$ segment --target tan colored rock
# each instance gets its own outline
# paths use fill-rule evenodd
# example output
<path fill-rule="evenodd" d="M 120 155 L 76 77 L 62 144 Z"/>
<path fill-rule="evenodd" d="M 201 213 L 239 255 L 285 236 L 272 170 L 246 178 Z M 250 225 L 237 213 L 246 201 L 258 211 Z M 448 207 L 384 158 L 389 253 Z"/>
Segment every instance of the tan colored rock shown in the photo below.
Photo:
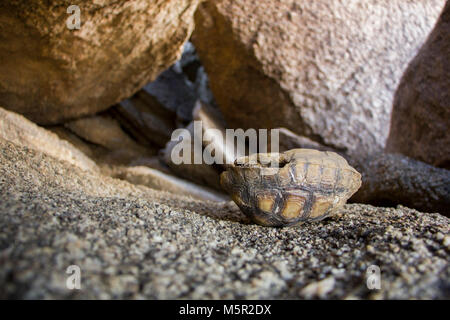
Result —
<path fill-rule="evenodd" d="M 148 167 L 140 166 L 135 166 L 137 167 L 116 168 L 113 177 L 122 179 L 136 185 L 143 185 L 158 190 L 166 191 L 175 194 L 187 196 L 202 200 L 218 201 L 218 202 L 230 200 L 226 195 L 213 190 L 190 182 Z"/>
<path fill-rule="evenodd" d="M 81 138 L 75 134 L 67 128 L 61 125 L 56 126 L 52 126 L 46 127 L 46 129 L 56 134 L 60 139 L 65 140 L 72 144 L 90 158 L 93 159 L 97 155 L 108 150 L 100 146 L 97 146 L 86 141 Z"/>
<path fill-rule="evenodd" d="M 230 127 L 255 128 L 285 127 L 297 133 L 334 148 L 364 151 L 368 152 L 384 148 L 388 132 L 393 96 L 404 69 L 423 43 L 435 23 L 446 0 L 411 1 L 357 0 L 352 2 L 321 0 L 316 1 L 268 0 L 255 1 L 235 0 L 217 0 L 203 3 L 196 12 L 196 27 L 193 37 L 193 42 L 210 78 L 211 89 Z"/>
<path fill-rule="evenodd" d="M 150 1 L 142 0 L 116 1 L 102 0 L 90 1 L 84 0 L 76 2 L 80 9 L 81 26 L 79 30 L 70 30 L 65 23 L 71 14 L 67 14 L 67 8 L 74 3 L 70 1 L 2 1 L 0 5 L 0 71 L 0 105 L 20 113 L 40 124 L 49 124 L 96 113 L 130 96 L 172 64 L 180 57 L 183 45 L 193 30 L 193 14 L 200 0 Z"/>
<path fill-rule="evenodd" d="M 320 281 L 310 283 L 303 288 L 301 290 L 299 293 L 301 296 L 307 298 L 305 299 L 310 299 L 314 297 L 319 298 L 324 298 L 332 291 L 334 287 L 336 282 L 334 278 L 330 276 Z"/>
<path fill-rule="evenodd" d="M 131 167 L 143 166 L 158 170 L 158 171 L 171 175 L 173 175 L 173 173 L 167 165 L 162 160 L 159 156 L 152 156 L 148 157 L 141 157 L 133 160 L 129 165 Z"/>
<path fill-rule="evenodd" d="M 100 115 L 85 118 L 81 118 L 67 123 L 64 126 L 74 133 L 79 137 L 88 142 L 92 150 L 92 156 L 96 161 L 108 163 L 123 164 L 127 165 L 139 158 L 151 156 L 156 154 L 156 150 L 151 148 L 147 148 L 139 144 L 128 135 L 121 127 L 117 120 L 105 115 Z"/>
<path fill-rule="evenodd" d="M 66 123 L 64 126 L 86 141 L 100 145 L 110 150 L 125 148 L 129 146 L 132 148 L 139 148 L 136 142 L 131 139 L 121 128 L 119 124 L 116 120 L 106 116 L 91 116 L 93 117 L 82 118 Z"/>
<path fill-rule="evenodd" d="M 91 140 L 91 143 L 81 139 L 75 134 L 66 128 L 61 126 L 55 126 L 50 129 L 61 138 L 68 141 L 96 161 L 100 167 L 102 172 L 105 176 L 109 176 L 125 180 L 133 184 L 146 186 L 156 190 L 166 191 L 178 195 L 190 196 L 196 199 L 216 201 L 226 201 L 230 199 L 223 193 L 220 193 L 209 188 L 175 177 L 170 170 L 170 168 L 156 156 L 145 156 L 145 151 L 141 155 L 136 146 L 130 145 L 134 141 L 127 141 L 127 138 L 131 140 L 120 128 L 115 120 L 107 117 L 97 116 L 96 117 L 84 118 L 71 122 L 67 126 L 74 129 L 83 139 Z M 28 122 L 24 117 L 19 116 Z"/>
<path fill-rule="evenodd" d="M 410 157 L 429 163 L 433 165 L 450 169 L 450 54 L 450 2 L 448 2 L 434 30 L 427 41 L 418 54 L 410 64 L 402 79 L 401 83 L 397 91 L 393 109 L 390 132 L 387 144 L 387 150 L 391 152 L 399 152 Z"/>
<path fill-rule="evenodd" d="M 186 129 L 189 131 L 190 137 L 183 137 L 182 142 L 178 140 L 169 141 L 161 153 L 161 157 L 165 163 L 169 166 L 172 172 L 179 176 L 199 184 L 208 186 L 218 190 L 222 190 L 220 183 L 220 171 L 216 168 L 214 166 L 206 164 L 202 158 L 202 163 L 198 164 L 194 164 L 194 151 L 196 147 L 194 145 L 194 126 L 192 122 Z M 172 152 L 177 153 L 174 149 L 180 143 L 190 145 L 190 151 L 191 151 L 189 164 L 183 162 L 178 164 L 173 161 Z M 202 137 L 198 136 L 198 141 L 202 142 Z M 202 145 L 199 145 L 200 150 L 202 150 Z M 182 135 L 177 137 L 181 139 Z"/>
<path fill-rule="evenodd" d="M 59 160 L 66 161 L 84 170 L 98 171 L 98 168 L 94 162 L 70 143 L 61 139 L 55 134 L 33 123 L 22 116 L 4 109 L 0 107 L 0 138 L 14 143 L 18 145 L 23 146 L 42 152 Z"/>

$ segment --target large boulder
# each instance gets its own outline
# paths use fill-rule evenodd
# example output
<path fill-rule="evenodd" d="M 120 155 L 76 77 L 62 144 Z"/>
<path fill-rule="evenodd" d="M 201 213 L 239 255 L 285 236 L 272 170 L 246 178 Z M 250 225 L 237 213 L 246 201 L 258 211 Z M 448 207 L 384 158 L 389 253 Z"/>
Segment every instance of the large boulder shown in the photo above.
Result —
<path fill-rule="evenodd" d="M 83 118 L 65 123 L 65 127 L 86 141 L 99 145 L 109 150 L 128 149 L 144 153 L 143 147 L 142 147 L 129 136 L 121 127 L 117 120 L 103 115 L 99 115 Z"/>
<path fill-rule="evenodd" d="M 0 139 L 21 146 L 38 151 L 55 158 L 61 161 L 65 161 L 84 170 L 98 172 L 98 167 L 86 154 L 79 150 L 77 146 L 63 139 L 60 139 L 56 134 L 38 126 L 19 114 L 6 110 L 0 107 Z"/>
<path fill-rule="evenodd" d="M 17 1 L 2 1 L 0 7 L 0 105 L 23 114 L 30 119 L 41 124 L 49 124 L 98 112 L 130 96 L 177 60 L 181 56 L 183 45 L 193 30 L 193 14 L 200 0 L 151 1 L 143 0 L 118 1 L 106 0 L 89 1 L 85 0 L 76 2 L 80 9 L 81 28 L 70 30 L 65 23 L 72 16 L 66 12 L 73 1 L 29 1 L 19 0 Z"/>
<path fill-rule="evenodd" d="M 361 159 L 352 158 L 348 158 L 349 163 L 355 166 L 356 169 L 362 173 L 363 185 L 351 199 L 353 202 L 366 203 L 381 206 L 389 206 L 400 204 L 425 212 L 437 212 L 450 217 L 450 170 L 434 167 L 428 164 L 407 157 L 399 154 L 392 154 L 380 152 Z"/>
<path fill-rule="evenodd" d="M 433 32 L 414 60 L 412 61 L 404 75 L 397 91 L 391 121 L 391 128 L 387 144 L 387 151 L 398 152 L 434 165 L 450 169 L 450 135 L 449 131 L 450 125 L 450 41 L 450 2 L 448 2 Z"/>
<path fill-rule="evenodd" d="M 221 202 L 229 200 L 227 196 L 212 189 L 184 180 L 174 176 L 146 166 L 136 166 L 134 167 L 118 167 L 114 168 L 113 177 L 128 181 L 133 184 L 146 186 L 152 189 L 166 191 L 172 194 L 186 196 L 201 200 Z"/>
<path fill-rule="evenodd" d="M 196 29 L 193 35 L 193 41 L 210 79 L 211 89 L 230 127 L 254 128 L 285 127 L 324 144 L 343 150 L 377 151 L 384 147 L 388 132 L 393 96 L 403 72 L 432 29 L 446 0 L 413 1 L 361 0 L 349 2 L 322 0 L 316 1 L 266 0 L 254 1 L 234 0 L 205 1 L 196 12 Z"/>
<path fill-rule="evenodd" d="M 117 120 L 105 114 L 81 118 L 68 122 L 64 124 L 65 128 L 78 137 L 91 149 L 90 156 L 98 162 L 105 164 L 123 164 L 128 165 L 140 159 L 144 159 L 148 157 L 156 154 L 157 150 L 153 147 L 141 145 L 137 142 L 124 131 Z M 72 141 L 70 137 L 58 130 L 57 134 L 63 138 Z M 79 144 L 74 143 L 78 148 Z M 80 148 L 82 150 L 85 148 Z"/>

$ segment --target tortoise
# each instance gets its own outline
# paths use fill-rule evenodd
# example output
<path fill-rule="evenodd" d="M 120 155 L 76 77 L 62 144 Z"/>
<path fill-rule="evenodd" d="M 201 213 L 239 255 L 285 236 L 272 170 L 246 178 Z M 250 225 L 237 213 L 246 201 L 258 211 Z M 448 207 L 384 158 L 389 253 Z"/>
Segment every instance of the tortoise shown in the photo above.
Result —
<path fill-rule="evenodd" d="M 294 149 L 281 153 L 258 153 L 239 158 L 220 175 L 220 182 L 223 188 L 229 193 L 233 200 L 246 215 L 258 225 L 278 227 L 297 225 L 305 221 L 316 221 L 321 220 L 331 215 L 347 201 L 361 186 L 361 174 L 351 167 L 344 158 L 333 152 L 325 152 L 309 149 Z M 270 168 L 268 161 L 276 159 L 279 165 L 275 168 Z"/>

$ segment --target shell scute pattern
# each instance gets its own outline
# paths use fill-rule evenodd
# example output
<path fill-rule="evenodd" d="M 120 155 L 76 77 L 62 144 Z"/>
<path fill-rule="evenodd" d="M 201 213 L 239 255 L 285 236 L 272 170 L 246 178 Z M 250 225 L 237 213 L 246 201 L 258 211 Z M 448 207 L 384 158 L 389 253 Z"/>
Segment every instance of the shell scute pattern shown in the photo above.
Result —
<path fill-rule="evenodd" d="M 333 152 L 323 152 L 307 149 L 295 149 L 279 154 L 256 154 L 239 159 L 221 175 L 221 184 L 244 213 L 250 217 L 256 223 L 268 226 L 283 226 L 294 225 L 307 220 L 320 220 L 330 215 L 345 203 L 347 199 L 357 191 L 361 184 L 361 175 L 347 163 L 345 159 Z M 276 156 L 279 160 L 279 167 L 274 175 L 266 175 L 262 173 L 268 164 L 257 162 L 261 158 L 268 159 Z"/>

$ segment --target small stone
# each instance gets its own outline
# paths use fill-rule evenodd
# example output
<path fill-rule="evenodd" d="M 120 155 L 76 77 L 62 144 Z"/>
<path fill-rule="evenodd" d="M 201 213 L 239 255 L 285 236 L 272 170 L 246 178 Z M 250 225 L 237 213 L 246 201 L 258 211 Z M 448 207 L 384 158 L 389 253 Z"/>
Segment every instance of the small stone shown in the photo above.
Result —
<path fill-rule="evenodd" d="M 450 249 L 450 236 L 446 235 L 443 239 L 442 242 L 444 246 L 448 249 Z"/>
<path fill-rule="evenodd" d="M 335 279 L 332 277 L 328 277 L 320 281 L 316 282 L 314 282 L 309 284 L 300 291 L 300 294 L 304 296 L 309 299 L 315 297 L 323 298 L 324 297 L 330 292 L 332 291 L 335 285 Z"/>
<path fill-rule="evenodd" d="M 435 236 L 436 239 L 440 241 L 444 239 L 444 237 L 445 237 L 443 233 L 439 232 L 437 232 Z"/>

